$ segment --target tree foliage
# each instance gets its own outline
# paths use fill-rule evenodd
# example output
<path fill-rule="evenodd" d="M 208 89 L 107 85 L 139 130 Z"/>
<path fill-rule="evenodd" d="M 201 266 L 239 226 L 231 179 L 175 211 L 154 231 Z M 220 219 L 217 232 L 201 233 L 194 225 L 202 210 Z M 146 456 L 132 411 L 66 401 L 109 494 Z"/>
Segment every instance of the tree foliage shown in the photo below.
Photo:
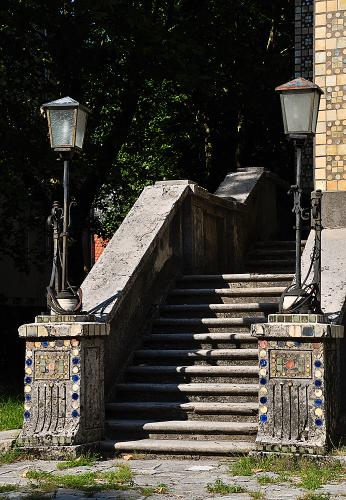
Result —
<path fill-rule="evenodd" d="M 84 153 L 73 161 L 71 189 L 78 201 L 80 227 L 88 226 L 91 207 L 97 207 L 102 215 L 96 229 L 106 237 L 112 234 L 144 186 L 162 178 L 191 178 L 212 191 L 227 172 L 242 166 L 264 166 L 274 171 L 287 165 L 285 146 L 282 141 L 280 112 L 273 88 L 293 75 L 293 26 L 294 0 L 271 2 L 265 0 L 94 0 L 2 0 L 0 6 L 0 172 L 1 186 L 0 211 L 1 215 L 0 238 L 12 232 L 11 244 L 2 246 L 0 252 L 9 252 L 20 259 L 22 227 L 42 226 L 52 200 L 61 196 L 61 166 L 49 149 L 46 124 L 39 112 L 40 104 L 68 94 L 93 109 Z"/>

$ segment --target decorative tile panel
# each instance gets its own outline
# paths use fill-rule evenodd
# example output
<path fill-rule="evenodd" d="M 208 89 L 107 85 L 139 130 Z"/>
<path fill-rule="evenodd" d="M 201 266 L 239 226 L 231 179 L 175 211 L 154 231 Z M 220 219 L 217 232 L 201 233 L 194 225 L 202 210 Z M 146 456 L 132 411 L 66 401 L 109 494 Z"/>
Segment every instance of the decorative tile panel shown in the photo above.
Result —
<path fill-rule="evenodd" d="M 346 1 L 331 1 L 315 0 L 314 53 L 314 80 L 326 93 L 322 96 L 317 129 L 315 155 L 315 188 L 325 190 L 346 190 L 346 67 Z"/>
<path fill-rule="evenodd" d="M 304 352 L 299 352 L 287 350 L 270 350 L 270 368 L 271 366 L 270 374 L 271 378 L 302 378 L 304 379 L 311 378 L 312 374 L 311 367 L 311 352 L 308 351 Z"/>
<path fill-rule="evenodd" d="M 54 351 L 49 351 L 37 350 L 35 353 L 35 380 L 65 380 L 69 379 L 70 375 L 70 359 L 69 353 L 60 352 Z"/>

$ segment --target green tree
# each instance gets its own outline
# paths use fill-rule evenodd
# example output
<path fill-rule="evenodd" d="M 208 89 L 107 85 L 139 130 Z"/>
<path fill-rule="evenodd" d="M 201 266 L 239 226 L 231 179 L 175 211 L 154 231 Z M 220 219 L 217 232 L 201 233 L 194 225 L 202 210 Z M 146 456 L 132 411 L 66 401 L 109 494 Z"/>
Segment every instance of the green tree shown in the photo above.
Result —
<path fill-rule="evenodd" d="M 164 178 L 190 178 L 213 190 L 227 172 L 239 166 L 261 165 L 274 169 L 286 162 L 280 131 L 280 111 L 272 88 L 291 76 L 294 1 L 270 2 L 263 0 L 53 0 L 46 2 L 35 0 L 2 0 L 0 7 L 0 169 L 1 183 L 0 210 L 1 216 L 0 239 L 12 233 L 11 242 L 0 250 L 15 255 L 20 263 L 29 263 L 20 244 L 23 228 L 42 227 L 52 201 L 61 194 L 61 166 L 49 149 L 45 122 L 39 113 L 39 106 L 46 101 L 68 95 L 88 105 L 93 111 L 89 124 L 89 134 L 84 153 L 73 161 L 71 187 L 78 200 L 79 226 L 76 239 L 89 223 L 90 210 L 94 205 L 103 211 L 97 229 L 105 236 L 111 235 L 145 185 Z"/>

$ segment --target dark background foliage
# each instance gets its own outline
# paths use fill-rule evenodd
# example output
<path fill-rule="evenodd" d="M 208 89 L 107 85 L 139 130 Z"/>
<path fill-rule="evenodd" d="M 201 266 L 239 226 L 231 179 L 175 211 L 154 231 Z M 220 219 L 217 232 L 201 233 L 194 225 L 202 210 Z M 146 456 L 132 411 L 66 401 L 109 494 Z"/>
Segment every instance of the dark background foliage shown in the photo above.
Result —
<path fill-rule="evenodd" d="M 89 132 L 83 154 L 72 162 L 71 190 L 78 200 L 78 220 L 74 236 L 79 239 L 83 229 L 90 227 L 90 210 L 97 207 L 99 216 L 92 224 L 103 237 L 111 236 L 144 186 L 161 179 L 188 178 L 213 191 L 228 171 L 247 166 L 263 166 L 284 176 L 290 176 L 287 148 L 283 138 L 279 105 L 273 89 L 293 76 L 293 27 L 294 1 L 242 0 L 41 0 L 2 0 L 0 4 L 0 211 L 1 215 L 0 238 L 7 245 L 0 245 L 0 252 L 11 254 L 24 269 L 42 258 L 40 246 L 24 258 L 23 229 L 43 227 L 53 199 L 61 198 L 62 167 L 49 148 L 46 123 L 39 113 L 40 105 L 44 102 L 68 95 L 89 106 L 93 111 L 88 126 Z"/>

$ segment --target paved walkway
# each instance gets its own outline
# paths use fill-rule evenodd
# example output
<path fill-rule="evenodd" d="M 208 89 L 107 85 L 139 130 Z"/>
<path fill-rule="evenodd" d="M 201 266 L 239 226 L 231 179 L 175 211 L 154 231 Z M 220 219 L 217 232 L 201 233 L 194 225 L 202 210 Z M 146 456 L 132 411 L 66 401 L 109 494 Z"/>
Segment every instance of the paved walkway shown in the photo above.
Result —
<path fill-rule="evenodd" d="M 294 499 L 303 498 L 307 492 L 291 484 L 272 484 L 264 486 L 259 485 L 255 476 L 249 477 L 232 477 L 227 472 L 227 460 L 177 460 L 143 459 L 126 461 L 117 459 L 97 462 L 93 467 L 72 468 L 59 472 L 56 467 L 58 462 L 52 461 L 22 461 L 7 465 L 0 466 L 0 486 L 12 484 L 19 486 L 19 491 L 0 493 L 0 498 L 6 498 L 10 499 L 25 498 L 36 500 L 47 498 L 55 498 L 60 500 L 93 499 L 112 499 L 137 500 L 147 498 L 139 491 L 109 491 L 93 493 L 62 489 L 43 495 L 34 496 L 29 480 L 25 477 L 28 470 L 39 470 L 64 474 L 76 474 L 89 471 L 112 471 L 116 465 L 125 464 L 129 466 L 133 472 L 135 484 L 142 487 L 147 486 L 156 486 L 163 483 L 168 487 L 168 494 L 154 494 L 149 497 L 155 500 L 182 499 L 194 500 L 225 499 L 243 499 L 260 498 L 276 500 Z M 207 483 L 214 483 L 220 477 L 225 483 L 239 485 L 245 488 L 248 493 L 227 494 L 222 496 L 208 493 L 207 488 Z M 334 482 L 316 491 L 320 496 L 315 498 L 316 500 L 333 499 L 339 499 L 346 496 L 346 484 Z M 263 496 L 256 496 L 255 492 L 262 492 Z"/>

